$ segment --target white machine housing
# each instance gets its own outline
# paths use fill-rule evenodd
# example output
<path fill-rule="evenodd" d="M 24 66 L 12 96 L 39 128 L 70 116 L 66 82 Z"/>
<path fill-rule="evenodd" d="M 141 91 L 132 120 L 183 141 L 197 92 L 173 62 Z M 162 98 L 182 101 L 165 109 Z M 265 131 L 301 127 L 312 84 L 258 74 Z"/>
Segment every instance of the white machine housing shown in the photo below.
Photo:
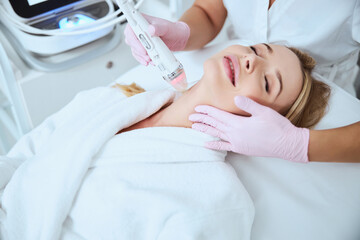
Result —
<path fill-rule="evenodd" d="M 7 28 L 21 43 L 25 49 L 31 52 L 45 56 L 57 54 L 80 46 L 86 44 L 102 37 L 108 34 L 113 30 L 114 26 L 110 26 L 96 31 L 79 35 L 70 35 L 56 36 L 32 34 L 23 31 L 12 25 L 14 24 L 5 18 L 7 17 L 0 14 L 0 19 Z M 114 12 L 114 8 L 109 8 L 104 0 L 89 0 L 76 2 L 43 14 L 30 18 L 23 18 L 17 15 L 12 8 L 9 2 L 5 0 L 3 3 L 6 11 L 12 15 L 16 20 L 32 26 L 36 26 L 53 18 L 59 20 L 71 14 L 78 13 L 86 14 L 83 9 L 92 5 L 98 5 L 102 7 L 107 7 L 105 16 L 92 16 L 100 18 L 108 16 Z"/>

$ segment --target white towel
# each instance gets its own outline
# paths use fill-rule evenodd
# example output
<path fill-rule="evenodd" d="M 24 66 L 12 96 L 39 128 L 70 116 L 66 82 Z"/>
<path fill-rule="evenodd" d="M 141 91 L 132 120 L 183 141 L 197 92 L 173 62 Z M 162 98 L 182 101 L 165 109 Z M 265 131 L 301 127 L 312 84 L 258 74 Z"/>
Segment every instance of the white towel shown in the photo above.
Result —
<path fill-rule="evenodd" d="M 215 138 L 188 128 L 166 127 L 155 127 L 135 130 L 123 133 L 112 138 L 100 151 L 96 156 L 89 171 L 86 176 L 65 224 L 64 235 L 72 234 L 86 240 L 97 239 L 128 239 L 135 240 L 140 239 L 179 240 L 188 239 L 225 240 L 249 239 L 254 215 L 254 209 L 251 199 L 231 166 L 224 161 L 226 153 L 210 150 L 203 147 L 205 142 Z"/>
<path fill-rule="evenodd" d="M 106 87 L 101 87 L 80 93 L 64 108 L 59 112 L 45 121 L 47 123 L 42 125 L 26 136 L 14 148 L 7 157 L 14 156 L 24 159 L 13 159 L 23 162 L 15 172 L 3 193 L 1 201 L 1 233 L 3 238 L 21 240 L 49 240 L 58 239 L 61 233 L 63 223 L 72 205 L 75 196 L 87 171 L 93 157 L 106 142 L 119 130 L 127 127 L 151 115 L 174 97 L 174 93 L 170 91 L 152 92 L 143 93 L 127 99 L 119 90 Z M 8 164 L 4 167 L 0 166 L 0 171 L 6 170 Z M 9 179 L 3 178 L 0 187 Z M 36 143 L 38 136 L 41 144 Z"/>
<path fill-rule="evenodd" d="M 249 239 L 254 212 L 252 201 L 231 167 L 224 161 L 225 153 L 202 148 L 204 141 L 212 140 L 210 136 L 189 129 L 179 128 L 152 128 L 136 130 L 113 136 L 118 130 L 129 126 L 149 116 L 175 97 L 172 91 L 147 92 L 127 99 L 118 90 L 109 88 L 98 88 L 78 94 L 74 100 L 63 109 L 49 118 L 40 126 L 20 140 L 6 157 L 0 158 L 0 173 L 11 173 L 0 179 L 0 187 L 6 187 L 1 198 L 1 209 L 0 213 L 1 233 L 4 239 L 32 240 L 77 239 Z M 8 179 L 15 172 L 8 184 Z"/>

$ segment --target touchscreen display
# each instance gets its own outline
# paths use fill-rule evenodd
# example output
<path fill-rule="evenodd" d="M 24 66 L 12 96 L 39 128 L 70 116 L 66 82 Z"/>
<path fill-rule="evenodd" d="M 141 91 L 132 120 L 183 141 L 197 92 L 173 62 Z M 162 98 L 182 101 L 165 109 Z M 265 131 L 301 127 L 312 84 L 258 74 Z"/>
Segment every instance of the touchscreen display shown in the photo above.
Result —
<path fill-rule="evenodd" d="M 48 0 L 28 0 L 29 6 L 30 6 L 40 3 L 47 1 Z"/>
<path fill-rule="evenodd" d="M 83 1 L 87 1 L 85 0 L 7 0 L 10 2 L 13 9 L 17 15 L 23 18 L 31 18 L 48 12 L 73 3 Z M 1 3 L 2 0 L 0 0 Z"/>

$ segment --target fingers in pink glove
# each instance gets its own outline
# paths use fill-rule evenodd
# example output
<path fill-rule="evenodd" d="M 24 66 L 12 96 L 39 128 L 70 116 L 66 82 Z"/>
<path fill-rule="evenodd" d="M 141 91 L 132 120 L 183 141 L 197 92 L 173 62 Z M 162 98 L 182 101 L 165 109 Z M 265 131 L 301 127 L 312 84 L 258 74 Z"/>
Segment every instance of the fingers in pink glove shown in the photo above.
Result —
<path fill-rule="evenodd" d="M 140 42 L 137 38 L 130 25 L 128 24 L 127 24 L 124 31 L 125 39 L 126 44 L 127 44 L 131 47 L 133 47 L 142 46 Z M 143 49 L 144 51 L 144 53 L 146 53 L 145 49 Z"/>
<path fill-rule="evenodd" d="M 179 21 L 177 22 L 171 22 L 167 20 L 150 16 L 143 14 L 145 18 L 149 23 L 148 31 L 151 36 L 156 36 L 160 37 L 169 48 L 170 50 L 175 51 L 180 51 L 184 49 L 190 36 L 190 29 L 188 25 L 184 22 Z"/>
<path fill-rule="evenodd" d="M 205 114 L 214 118 L 215 119 L 224 123 L 229 121 L 233 115 L 233 114 L 230 113 L 219 109 L 211 106 L 201 105 L 195 107 L 195 111 L 199 113 Z"/>
<path fill-rule="evenodd" d="M 148 62 L 144 59 L 143 58 L 143 57 L 138 55 L 137 53 L 132 50 L 131 49 L 132 53 L 132 54 L 137 61 L 141 64 L 145 66 L 149 65 L 148 64 Z"/>
<path fill-rule="evenodd" d="M 269 108 L 261 105 L 249 98 L 244 96 L 236 96 L 234 99 L 235 105 L 240 109 L 252 115 L 258 115 L 265 112 L 266 110 L 267 112 Z"/>
<path fill-rule="evenodd" d="M 151 62 L 151 60 L 149 56 L 147 55 L 143 55 L 138 53 L 136 50 L 132 49 L 131 50 L 133 55 L 136 55 L 142 59 L 147 63 Z"/>
<path fill-rule="evenodd" d="M 159 18 L 154 17 L 144 14 L 142 14 L 144 17 L 148 22 L 150 24 L 148 28 L 148 31 L 151 36 L 156 36 L 160 37 L 163 36 L 168 33 L 169 29 L 169 21 Z"/>
<path fill-rule="evenodd" d="M 137 61 L 146 66 L 150 63 L 151 65 L 155 65 L 154 64 L 148 55 L 145 49 L 137 38 L 130 25 L 128 23 L 124 31 L 125 37 L 125 41 L 131 48 L 132 49 L 132 53 Z"/>
<path fill-rule="evenodd" d="M 212 136 L 220 138 L 226 141 L 229 141 L 229 138 L 221 131 L 215 128 L 205 124 L 199 123 L 195 123 L 193 124 L 192 125 L 192 129 L 197 130 L 201 132 L 205 133 Z"/>
<path fill-rule="evenodd" d="M 144 45 L 141 45 L 140 43 L 132 46 L 131 47 L 134 52 L 135 52 L 139 55 L 145 57 L 149 57 L 148 54 L 143 46 Z"/>
<path fill-rule="evenodd" d="M 229 142 L 219 141 L 211 141 L 213 142 L 209 142 L 205 143 L 205 147 L 211 149 L 219 151 L 232 151 L 232 148 L 230 143 Z"/>
<path fill-rule="evenodd" d="M 193 122 L 196 122 L 203 123 L 217 129 L 221 131 L 225 131 L 226 129 L 226 125 L 220 121 L 209 115 L 199 113 L 196 113 L 189 115 L 189 120 Z"/>
<path fill-rule="evenodd" d="M 214 141 L 206 143 L 205 147 L 215 150 L 220 150 L 231 151 L 231 144 L 228 142 L 229 140 L 228 136 L 223 132 L 227 132 L 227 127 L 224 123 L 231 115 L 230 113 L 223 111 L 213 107 L 209 106 L 200 105 L 194 109 L 199 113 L 191 114 L 188 119 L 195 122 L 192 126 L 193 129 L 203 132 L 212 136 L 217 137 L 226 141 Z"/>
<path fill-rule="evenodd" d="M 169 31 L 169 26 L 168 24 L 160 23 L 153 23 L 148 27 L 148 31 L 151 36 L 156 36 L 160 37 L 166 35 Z"/>
<path fill-rule="evenodd" d="M 147 66 L 148 64 L 151 60 L 147 53 L 145 49 L 137 38 L 135 34 L 131 28 L 129 24 L 128 23 L 124 31 L 125 37 L 125 43 L 129 45 L 131 48 L 133 56 L 134 54 L 135 59 L 139 61 L 142 64 Z"/>

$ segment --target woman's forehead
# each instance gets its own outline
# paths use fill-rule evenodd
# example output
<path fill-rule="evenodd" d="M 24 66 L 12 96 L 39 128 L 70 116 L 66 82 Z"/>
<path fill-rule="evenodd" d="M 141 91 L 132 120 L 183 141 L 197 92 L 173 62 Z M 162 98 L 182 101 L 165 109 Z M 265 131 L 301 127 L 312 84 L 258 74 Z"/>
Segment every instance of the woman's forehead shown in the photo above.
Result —
<path fill-rule="evenodd" d="M 282 76 L 284 82 L 289 82 L 287 83 L 293 84 L 297 82 L 302 82 L 302 74 L 301 63 L 299 59 L 294 52 L 293 52 L 288 48 L 284 46 L 278 45 L 270 45 L 273 50 L 273 54 L 269 54 L 269 60 L 280 72 Z"/>
<path fill-rule="evenodd" d="M 301 90 L 303 82 L 302 76 L 303 76 L 301 67 L 301 63 L 297 56 L 288 48 L 284 46 L 278 45 L 270 45 L 273 50 L 272 56 L 269 56 L 269 59 L 279 71 L 281 73 L 283 86 L 283 90 L 278 99 L 278 104 L 286 102 L 291 102 L 295 101 Z"/>

